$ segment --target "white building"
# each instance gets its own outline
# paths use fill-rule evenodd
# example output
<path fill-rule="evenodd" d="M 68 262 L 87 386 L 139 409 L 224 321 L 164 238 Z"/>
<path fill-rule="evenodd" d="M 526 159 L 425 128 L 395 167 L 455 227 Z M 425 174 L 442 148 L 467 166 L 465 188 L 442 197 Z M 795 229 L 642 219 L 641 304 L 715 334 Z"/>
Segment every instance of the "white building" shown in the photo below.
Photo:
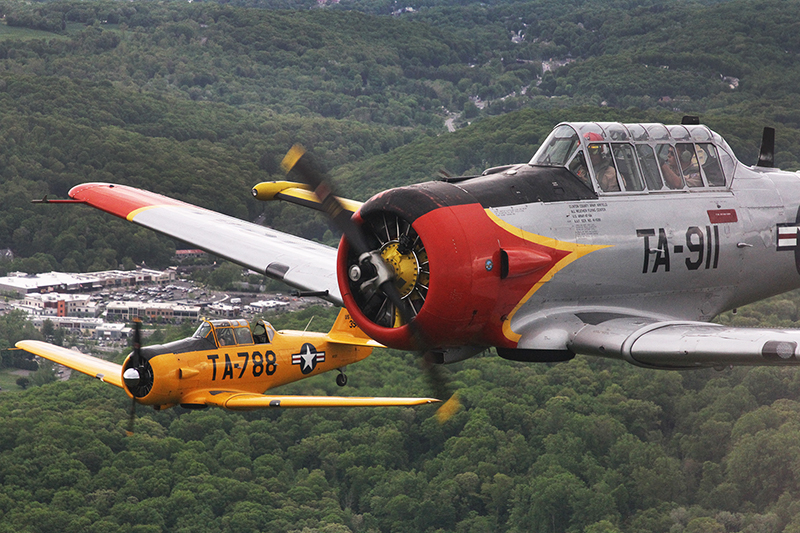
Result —
<path fill-rule="evenodd" d="M 108 320 L 119 321 L 129 321 L 135 318 L 139 318 L 151 320 L 155 320 L 159 319 L 183 321 L 188 320 L 194 321 L 199 319 L 201 310 L 200 306 L 192 306 L 170 303 L 163 303 L 132 301 L 117 301 L 108 303 L 106 310 L 106 316 Z"/>
<path fill-rule="evenodd" d="M 85 337 L 95 337 L 95 333 L 98 327 L 102 325 L 104 321 L 99 318 L 60 317 L 56 316 L 35 316 L 29 318 L 37 329 L 41 330 L 44 322 L 48 320 L 52 322 L 55 328 L 61 328 L 65 329 L 71 334 L 79 334 Z"/>
<path fill-rule="evenodd" d="M 289 303 L 276 300 L 261 300 L 250 303 L 247 307 L 248 310 L 253 313 L 261 313 L 270 310 L 274 310 L 289 305 Z"/>
<path fill-rule="evenodd" d="M 122 287 L 145 283 L 166 284 L 178 278 L 175 268 L 170 268 L 164 271 L 143 268 L 132 271 L 126 271 L 116 270 L 83 274 L 55 272 L 36 274 L 30 274 L 19 272 L 10 273 L 7 277 L 0 277 L 0 292 L 14 292 L 21 296 L 31 293 L 65 292 L 87 292 L 108 287 Z"/>
<path fill-rule="evenodd" d="M 92 301 L 90 295 L 80 294 L 44 293 L 30 293 L 25 295 L 21 309 L 29 309 L 28 314 L 35 315 L 81 317 L 97 317 L 100 313 L 100 309 L 96 302 Z"/>

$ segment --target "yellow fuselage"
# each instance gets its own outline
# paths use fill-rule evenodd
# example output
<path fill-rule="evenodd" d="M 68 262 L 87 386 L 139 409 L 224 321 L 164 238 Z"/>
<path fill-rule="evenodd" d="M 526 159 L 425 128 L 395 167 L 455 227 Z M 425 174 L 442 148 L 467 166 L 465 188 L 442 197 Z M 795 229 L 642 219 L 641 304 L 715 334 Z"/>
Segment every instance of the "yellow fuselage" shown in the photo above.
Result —
<path fill-rule="evenodd" d="M 214 349 L 179 353 L 166 353 L 154 356 L 149 361 L 154 374 L 153 386 L 148 394 L 137 399 L 141 403 L 162 409 L 178 404 L 193 406 L 192 396 L 232 391 L 262 393 L 269 389 L 328 371 L 338 369 L 366 358 L 372 351 L 372 347 L 341 344 L 329 341 L 328 334 L 308 332 L 277 332 L 270 343 L 223 346 Z"/>

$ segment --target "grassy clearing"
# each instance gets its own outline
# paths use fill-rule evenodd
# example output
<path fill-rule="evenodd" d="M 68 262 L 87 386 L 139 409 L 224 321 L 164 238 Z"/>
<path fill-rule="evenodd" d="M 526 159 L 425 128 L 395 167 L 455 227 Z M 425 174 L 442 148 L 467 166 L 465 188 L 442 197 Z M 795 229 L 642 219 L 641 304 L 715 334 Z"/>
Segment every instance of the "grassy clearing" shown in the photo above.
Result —
<path fill-rule="evenodd" d="M 25 374 L 21 370 L 13 368 L 4 368 L 0 370 L 0 384 L 1 392 L 16 391 L 24 390 L 16 384 L 16 379 Z"/>
<path fill-rule="evenodd" d="M 20 27 L 8 26 L 4 23 L 0 23 L 0 40 L 18 40 L 22 41 L 29 40 L 35 40 L 68 39 L 71 35 L 80 31 L 85 28 L 85 25 L 80 23 L 68 23 L 66 29 L 66 34 L 59 34 L 41 30 L 37 30 Z M 111 29 L 105 27 L 104 25 L 104 29 Z"/>

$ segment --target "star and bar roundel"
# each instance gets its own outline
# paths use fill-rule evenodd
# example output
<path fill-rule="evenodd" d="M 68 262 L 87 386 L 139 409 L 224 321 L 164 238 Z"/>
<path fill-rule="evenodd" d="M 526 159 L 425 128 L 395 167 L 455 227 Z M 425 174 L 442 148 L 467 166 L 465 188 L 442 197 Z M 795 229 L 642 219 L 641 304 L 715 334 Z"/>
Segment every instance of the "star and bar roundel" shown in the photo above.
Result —
<path fill-rule="evenodd" d="M 316 367 L 317 363 L 321 363 L 325 361 L 325 352 L 318 352 L 312 343 L 304 343 L 301 348 L 300 353 L 292 354 L 292 365 L 300 365 L 301 372 L 304 374 L 310 374 Z"/>
<path fill-rule="evenodd" d="M 794 222 L 784 223 L 777 224 L 777 236 L 776 251 L 794 251 L 795 263 L 798 274 L 800 274 L 800 246 L 797 245 L 800 240 L 800 208 L 799 208 Z"/>

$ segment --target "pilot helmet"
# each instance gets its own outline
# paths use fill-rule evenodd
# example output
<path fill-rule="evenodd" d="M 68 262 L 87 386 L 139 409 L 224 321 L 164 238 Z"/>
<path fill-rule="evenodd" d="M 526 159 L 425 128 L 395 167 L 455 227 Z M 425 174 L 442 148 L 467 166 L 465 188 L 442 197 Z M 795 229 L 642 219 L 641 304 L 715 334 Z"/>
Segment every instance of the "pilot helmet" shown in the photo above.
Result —
<path fill-rule="evenodd" d="M 600 134 L 593 132 L 588 132 L 584 134 L 585 140 L 589 143 L 587 147 L 590 154 L 603 154 L 603 144 L 597 144 L 597 142 L 605 140 Z"/>

